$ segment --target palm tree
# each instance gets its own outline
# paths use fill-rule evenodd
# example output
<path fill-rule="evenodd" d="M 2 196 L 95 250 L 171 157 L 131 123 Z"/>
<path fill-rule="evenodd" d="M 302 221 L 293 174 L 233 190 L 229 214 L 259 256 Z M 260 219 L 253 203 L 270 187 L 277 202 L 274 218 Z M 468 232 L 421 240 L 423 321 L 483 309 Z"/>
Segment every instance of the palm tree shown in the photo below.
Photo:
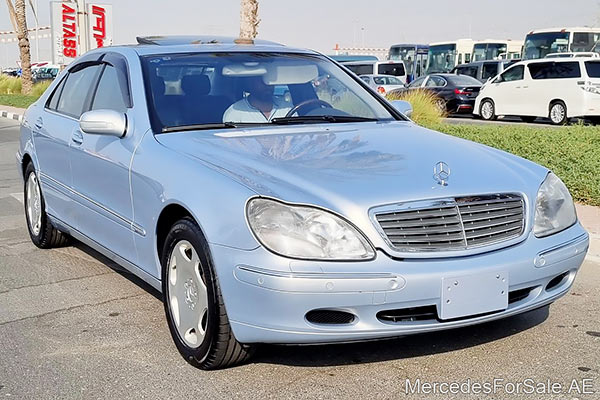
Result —
<path fill-rule="evenodd" d="M 31 62 L 30 45 L 28 35 L 26 16 L 25 0 L 14 0 L 14 5 L 12 0 L 6 0 L 9 12 L 9 16 L 14 29 L 17 33 L 18 42 L 20 51 L 22 87 L 22 94 L 30 94 L 33 86 L 31 68 Z"/>
<path fill-rule="evenodd" d="M 250 41 L 254 39 L 259 34 L 257 29 L 260 22 L 258 15 L 258 0 L 241 0 L 241 8 L 240 39 L 246 41 Z"/>

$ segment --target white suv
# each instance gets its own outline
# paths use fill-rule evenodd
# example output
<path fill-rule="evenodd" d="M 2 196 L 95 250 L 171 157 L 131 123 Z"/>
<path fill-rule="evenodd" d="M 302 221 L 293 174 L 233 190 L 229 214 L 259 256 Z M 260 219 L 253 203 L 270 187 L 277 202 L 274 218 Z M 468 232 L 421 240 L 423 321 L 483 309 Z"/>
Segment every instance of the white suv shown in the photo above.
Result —
<path fill-rule="evenodd" d="M 539 117 L 548 117 L 553 124 L 565 124 L 570 118 L 577 117 L 586 118 L 598 122 L 600 115 L 600 60 L 594 59 L 544 59 L 518 62 L 491 80 L 483 86 L 475 103 L 474 114 L 478 115 L 487 120 L 494 120 L 497 116 L 512 115 L 519 116 L 525 121 L 532 121 Z"/>

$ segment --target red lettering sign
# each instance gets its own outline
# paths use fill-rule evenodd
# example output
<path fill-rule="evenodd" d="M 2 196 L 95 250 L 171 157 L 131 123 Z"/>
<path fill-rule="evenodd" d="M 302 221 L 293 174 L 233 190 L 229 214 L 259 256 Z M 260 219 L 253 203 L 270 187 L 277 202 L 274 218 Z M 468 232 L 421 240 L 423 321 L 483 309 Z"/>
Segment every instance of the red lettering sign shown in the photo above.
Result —
<path fill-rule="evenodd" d="M 105 18 L 106 16 L 106 12 L 105 8 L 99 6 L 93 5 L 92 8 L 92 14 L 96 17 L 95 24 L 92 28 L 93 32 L 93 36 L 96 41 L 98 47 L 104 47 L 104 41 L 106 38 L 106 22 Z"/>
<path fill-rule="evenodd" d="M 62 2 L 62 10 L 63 32 L 63 53 L 66 57 L 73 58 L 77 57 L 77 49 L 76 28 L 77 30 L 76 21 L 76 10 L 68 5 Z"/>

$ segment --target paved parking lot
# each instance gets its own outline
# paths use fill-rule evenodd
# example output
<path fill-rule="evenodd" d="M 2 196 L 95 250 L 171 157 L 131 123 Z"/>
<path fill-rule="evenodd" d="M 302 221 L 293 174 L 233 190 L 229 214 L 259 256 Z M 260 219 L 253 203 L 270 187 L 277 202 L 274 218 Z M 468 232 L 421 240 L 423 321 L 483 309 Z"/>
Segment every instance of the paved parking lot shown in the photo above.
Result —
<path fill-rule="evenodd" d="M 251 364 L 222 371 L 207 372 L 196 370 L 183 361 L 172 343 L 164 318 L 160 295 L 108 260 L 83 245 L 45 251 L 35 248 L 29 240 L 22 210 L 22 184 L 15 169 L 14 156 L 17 147 L 18 131 L 16 122 L 0 118 L 0 398 L 258 398 L 362 398 L 383 399 L 408 398 L 474 398 L 600 399 L 600 256 L 592 256 L 585 262 L 571 292 L 554 305 L 519 316 L 470 328 L 369 343 L 302 347 L 263 346 Z M 405 394 L 407 378 L 414 385 L 417 379 L 423 382 L 491 383 L 496 378 L 500 384 L 524 382 L 528 378 L 539 384 L 558 383 L 573 391 L 561 395 L 509 394 L 512 386 L 503 386 L 496 395 Z M 584 383 L 596 394 L 580 394 L 572 387 L 574 378 L 581 391 Z"/>

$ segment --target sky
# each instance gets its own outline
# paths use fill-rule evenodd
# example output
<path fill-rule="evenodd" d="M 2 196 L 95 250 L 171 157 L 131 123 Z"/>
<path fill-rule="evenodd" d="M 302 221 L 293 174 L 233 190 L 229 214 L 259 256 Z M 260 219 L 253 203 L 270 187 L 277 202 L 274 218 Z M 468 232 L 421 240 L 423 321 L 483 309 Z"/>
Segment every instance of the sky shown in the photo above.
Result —
<path fill-rule="evenodd" d="M 389 47 L 393 43 L 427 43 L 465 38 L 482 39 L 524 39 L 525 34 L 533 29 L 556 27 L 587 26 L 600 27 L 600 0 L 463 0 L 459 1 L 437 0 L 380 0 L 374 3 L 352 0 L 260 0 L 260 13 L 259 38 L 270 40 L 297 47 L 310 48 L 332 55 L 334 45 L 349 46 Z M 239 0 L 103 0 L 97 3 L 113 4 L 115 44 L 135 43 L 135 36 L 163 34 L 209 34 L 235 36 L 239 33 Z M 14 65 L 18 55 L 17 43 L 0 43 L 0 66 Z M 50 25 L 49 0 L 33 0 L 39 4 L 39 26 Z M 0 1 L 0 31 L 12 30 L 5 1 Z M 40 39 L 40 58 L 47 61 L 50 56 L 50 39 Z M 30 27 L 36 25 L 32 15 L 27 21 Z"/>

